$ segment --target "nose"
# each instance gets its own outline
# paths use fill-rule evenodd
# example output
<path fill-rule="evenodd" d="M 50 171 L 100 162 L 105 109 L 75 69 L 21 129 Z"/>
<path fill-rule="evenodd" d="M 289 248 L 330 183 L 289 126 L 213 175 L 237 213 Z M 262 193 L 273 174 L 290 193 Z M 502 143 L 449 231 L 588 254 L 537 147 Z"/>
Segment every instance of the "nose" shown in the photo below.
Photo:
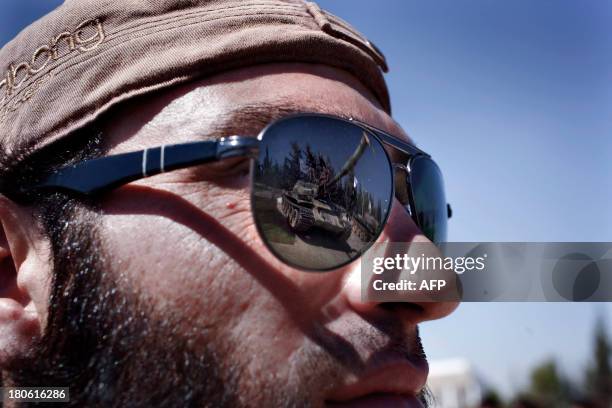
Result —
<path fill-rule="evenodd" d="M 362 289 L 361 262 L 357 262 L 346 273 L 343 288 L 345 299 L 350 307 L 359 314 L 374 317 L 393 313 L 398 315 L 409 324 L 417 324 L 425 321 L 439 319 L 451 314 L 458 306 L 459 302 L 449 301 L 442 302 L 426 301 L 410 301 L 409 297 L 402 297 L 403 302 L 384 302 L 368 301 L 362 297 Z M 397 199 L 395 199 L 386 225 L 377 243 L 386 242 L 410 242 L 431 243 L 418 228 L 410 216 Z"/>

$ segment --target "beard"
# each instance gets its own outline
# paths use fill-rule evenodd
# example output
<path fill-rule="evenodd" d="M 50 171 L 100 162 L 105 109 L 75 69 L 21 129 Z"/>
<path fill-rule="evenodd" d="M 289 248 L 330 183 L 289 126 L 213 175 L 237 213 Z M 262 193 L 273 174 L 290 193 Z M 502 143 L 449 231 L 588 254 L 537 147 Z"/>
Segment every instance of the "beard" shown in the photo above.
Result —
<path fill-rule="evenodd" d="M 8 371 L 8 381 L 12 386 L 69 387 L 70 407 L 107 407 L 120 406 L 141 407 L 164 406 L 173 407 L 184 406 L 213 407 L 236 406 L 235 380 L 232 375 L 224 376 L 221 371 L 224 347 L 205 328 L 198 333 L 198 341 L 194 341 L 196 329 L 192 330 L 194 335 L 177 334 L 177 328 L 186 326 L 177 315 L 157 316 L 151 303 L 136 294 L 119 274 L 108 271 L 104 247 L 96 235 L 96 212 L 80 207 L 71 211 L 70 222 L 53 222 L 47 229 L 51 236 L 53 255 L 53 276 L 47 320 L 43 334 L 32 346 L 26 355 L 11 362 Z"/>
<path fill-rule="evenodd" d="M 96 229 L 100 223 L 96 211 L 79 206 L 70 209 L 70 216 L 46 221 L 53 248 L 53 278 L 47 319 L 43 335 L 36 340 L 26 355 L 13 361 L 7 372 L 10 386 L 68 387 L 70 402 L 62 405 L 70 407 L 233 407 L 259 406 L 280 407 L 307 407 L 315 405 L 311 401 L 339 383 L 351 369 L 354 359 L 342 344 L 336 344 L 324 335 L 316 341 L 308 340 L 294 356 L 292 378 L 279 378 L 273 374 L 254 377 L 248 374 L 247 362 L 252 357 L 232 358 L 240 353 L 240 345 L 234 343 L 216 327 L 200 327 L 185 319 L 179 310 L 158 310 L 155 299 L 137 291 L 130 283 L 129 274 L 110 270 L 107 253 Z M 356 343 L 370 343 L 372 347 L 383 346 L 389 339 L 373 328 L 359 328 L 345 337 Z M 395 340 L 398 352 L 407 354 L 420 346 L 418 334 L 411 348 L 401 345 L 407 343 L 398 333 Z M 423 392 L 421 399 L 425 406 L 429 398 Z M 387 333 L 395 331 L 389 326 Z"/>

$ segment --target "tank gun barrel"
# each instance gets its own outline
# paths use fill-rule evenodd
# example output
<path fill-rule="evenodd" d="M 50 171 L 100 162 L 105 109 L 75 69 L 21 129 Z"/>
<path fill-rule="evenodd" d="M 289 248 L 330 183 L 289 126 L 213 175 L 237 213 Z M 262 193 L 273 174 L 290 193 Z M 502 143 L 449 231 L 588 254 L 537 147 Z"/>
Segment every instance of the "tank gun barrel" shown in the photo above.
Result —
<path fill-rule="evenodd" d="M 370 142 L 367 134 L 364 130 L 360 143 L 354 152 L 346 162 L 338 174 L 330 181 L 325 185 L 326 187 L 330 186 L 338 181 L 347 174 L 349 173 L 352 168 L 356 165 L 358 161 L 365 151 L 366 147 L 370 145 Z"/>

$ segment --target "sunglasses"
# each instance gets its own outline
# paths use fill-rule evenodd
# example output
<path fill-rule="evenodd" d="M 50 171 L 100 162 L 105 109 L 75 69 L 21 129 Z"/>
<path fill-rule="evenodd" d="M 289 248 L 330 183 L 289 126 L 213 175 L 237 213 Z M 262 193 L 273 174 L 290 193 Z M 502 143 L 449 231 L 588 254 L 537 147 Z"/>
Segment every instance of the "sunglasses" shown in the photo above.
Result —
<path fill-rule="evenodd" d="M 445 241 L 451 210 L 446 201 L 441 171 L 428 154 L 399 138 L 361 122 L 320 114 L 296 114 L 272 122 L 256 137 L 234 136 L 212 140 L 163 146 L 90 160 L 59 169 L 43 181 L 24 190 L 61 190 L 88 196 L 100 195 L 130 182 L 165 172 L 237 157 L 251 157 L 251 209 L 257 229 L 263 241 L 275 256 L 288 265 L 308 271 L 326 271 L 341 267 L 357 259 L 377 240 L 387 222 L 394 196 L 401 203 L 426 237 L 437 244 Z"/>

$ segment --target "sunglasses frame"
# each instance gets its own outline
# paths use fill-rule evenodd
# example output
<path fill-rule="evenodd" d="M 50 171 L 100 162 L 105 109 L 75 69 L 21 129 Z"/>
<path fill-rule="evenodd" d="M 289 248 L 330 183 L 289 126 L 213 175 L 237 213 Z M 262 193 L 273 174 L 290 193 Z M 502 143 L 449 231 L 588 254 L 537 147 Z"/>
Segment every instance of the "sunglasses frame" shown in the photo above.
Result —
<path fill-rule="evenodd" d="M 250 165 L 251 183 L 250 204 L 257 231 L 268 250 L 284 263 L 294 268 L 310 272 L 325 272 L 337 269 L 353 262 L 362 256 L 376 241 L 380 235 L 390 216 L 393 199 L 396 195 L 396 187 L 395 170 L 399 170 L 405 173 L 406 177 L 405 183 L 406 187 L 407 202 L 402 202 L 402 205 L 407 211 L 417 226 L 419 225 L 416 215 L 416 210 L 412 186 L 411 162 L 418 157 L 424 157 L 431 160 L 431 156 L 420 149 L 399 138 L 370 125 L 351 118 L 347 119 L 331 115 L 314 113 L 301 113 L 286 116 L 267 125 L 260 133 L 257 138 L 261 141 L 269 129 L 281 122 L 301 117 L 310 118 L 326 118 L 356 126 L 366 132 L 380 143 L 385 155 L 391 177 L 391 192 L 388 206 L 380 230 L 374 238 L 359 251 L 359 255 L 342 263 L 326 268 L 309 268 L 295 263 L 285 258 L 268 240 L 255 215 L 254 182 L 254 173 L 255 159 Z M 408 156 L 406 164 L 393 162 L 384 146 L 389 146 L 400 151 Z"/>
<path fill-rule="evenodd" d="M 20 193 L 26 194 L 41 191 L 63 191 L 87 197 L 94 197 L 108 192 L 128 183 L 166 172 L 195 166 L 235 157 L 249 157 L 256 160 L 259 153 L 259 145 L 271 127 L 282 121 L 293 119 L 314 117 L 331 119 L 348 123 L 359 127 L 373 136 L 384 146 L 389 146 L 409 156 L 406 163 L 393 163 L 387 151 L 383 149 L 391 170 L 392 179 L 390 207 L 396 194 L 394 169 L 399 169 L 406 173 L 406 185 L 409 205 L 403 204 L 416 224 L 420 227 L 416 215 L 411 166 L 412 161 L 419 157 L 426 157 L 434 163 L 429 154 L 401 139 L 371 125 L 352 119 L 346 119 L 332 115 L 316 113 L 299 113 L 286 116 L 270 123 L 256 137 L 248 136 L 233 136 L 210 140 L 165 145 L 132 152 L 119 154 L 88 160 L 58 169 L 38 183 L 20 188 Z M 265 244 L 282 262 L 303 270 L 311 270 L 299 265 L 293 265 L 277 254 L 264 237 L 257 222 L 257 230 Z M 253 200 L 254 160 L 251 162 L 251 210 L 254 215 Z M 357 257 L 341 265 L 326 269 L 315 269 L 321 271 L 336 269 L 354 261 Z M 360 252 L 360 257 L 374 243 L 375 239 Z M 389 206 L 382 225 L 386 224 L 390 211 Z M 450 206 L 447 204 L 449 219 L 451 214 Z"/>

